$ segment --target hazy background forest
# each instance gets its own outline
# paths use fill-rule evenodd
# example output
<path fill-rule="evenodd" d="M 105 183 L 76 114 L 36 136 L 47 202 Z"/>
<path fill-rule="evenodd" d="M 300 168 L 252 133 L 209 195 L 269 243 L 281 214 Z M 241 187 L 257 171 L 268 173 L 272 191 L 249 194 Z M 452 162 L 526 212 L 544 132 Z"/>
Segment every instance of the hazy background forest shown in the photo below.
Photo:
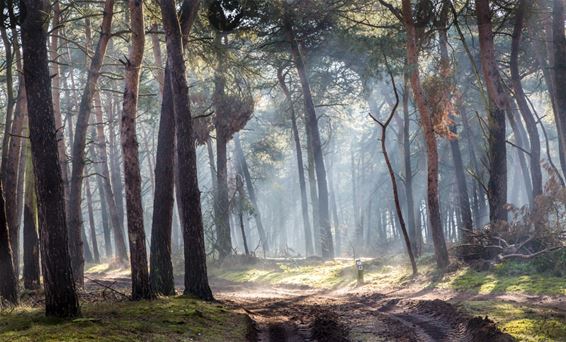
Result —
<path fill-rule="evenodd" d="M 0 173 L 0 340 L 80 340 L 105 336 L 108 340 L 299 341 L 456 341 L 566 341 L 565 225 L 566 221 L 566 45 L 564 0 L 280 0 L 274 1 L 228 0 L 91 1 L 1 0 L 0 93 L 2 151 Z M 53 327 L 42 316 L 59 318 Z"/>

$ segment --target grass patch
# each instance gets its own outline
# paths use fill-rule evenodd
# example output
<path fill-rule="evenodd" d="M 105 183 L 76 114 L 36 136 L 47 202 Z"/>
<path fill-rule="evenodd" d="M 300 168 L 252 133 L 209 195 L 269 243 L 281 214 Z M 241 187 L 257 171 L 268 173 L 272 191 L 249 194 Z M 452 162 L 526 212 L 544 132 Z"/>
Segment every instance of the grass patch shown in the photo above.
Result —
<path fill-rule="evenodd" d="M 490 294 L 517 293 L 533 295 L 566 295 L 566 278 L 534 272 L 530 274 L 520 274 L 503 272 L 496 269 L 490 272 L 481 272 L 475 271 L 469 268 L 464 268 L 446 277 L 438 286 L 452 289 L 463 292 L 469 292 L 477 294 Z"/>
<path fill-rule="evenodd" d="M 490 301 L 472 301 L 462 303 L 463 309 L 473 315 L 480 316 L 487 316 L 496 322 L 503 331 L 513 336 L 520 341 L 536 342 L 549 341 L 566 341 L 566 317 L 549 309 L 506 303 Z"/>
<path fill-rule="evenodd" d="M 135 340 L 154 341 L 229 341 L 244 340 L 248 329 L 248 319 L 245 315 L 232 312 L 219 305 L 207 303 L 192 298 L 180 297 L 162 298 L 152 301 L 88 304 L 82 307 L 82 317 L 74 320 L 62 320 L 45 317 L 40 309 L 18 308 L 14 312 L 0 314 L 0 341 L 110 341 L 131 341 Z"/>

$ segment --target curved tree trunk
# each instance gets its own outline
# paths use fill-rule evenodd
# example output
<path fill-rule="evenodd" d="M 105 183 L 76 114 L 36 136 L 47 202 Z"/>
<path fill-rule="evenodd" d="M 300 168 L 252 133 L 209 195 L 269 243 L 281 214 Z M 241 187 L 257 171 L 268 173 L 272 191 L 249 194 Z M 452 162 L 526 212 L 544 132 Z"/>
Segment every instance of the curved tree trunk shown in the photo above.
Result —
<path fill-rule="evenodd" d="M 438 154 L 435 134 L 430 110 L 426 102 L 424 91 L 421 84 L 418 66 L 418 55 L 416 31 L 412 17 L 412 9 L 410 0 L 402 0 L 402 9 L 405 27 L 407 34 L 407 59 L 414 98 L 421 117 L 421 123 L 423 130 L 427 151 L 427 167 L 428 171 L 427 182 L 427 193 L 428 213 L 430 224 L 430 229 L 434 246 L 437 264 L 439 268 L 445 268 L 449 262 L 445 239 L 441 220 L 438 187 Z"/>
<path fill-rule="evenodd" d="M 22 32 L 24 67 L 24 74 L 28 96 L 30 136 L 33 163 L 36 176 L 36 185 L 38 200 L 42 259 L 46 306 L 46 316 L 69 317 L 77 316 L 80 312 L 70 260 L 64 201 L 64 190 L 58 148 L 48 65 L 47 36 L 45 21 L 48 10 L 48 1 L 25 0 L 20 3 L 25 6 L 26 16 L 22 26 Z"/>

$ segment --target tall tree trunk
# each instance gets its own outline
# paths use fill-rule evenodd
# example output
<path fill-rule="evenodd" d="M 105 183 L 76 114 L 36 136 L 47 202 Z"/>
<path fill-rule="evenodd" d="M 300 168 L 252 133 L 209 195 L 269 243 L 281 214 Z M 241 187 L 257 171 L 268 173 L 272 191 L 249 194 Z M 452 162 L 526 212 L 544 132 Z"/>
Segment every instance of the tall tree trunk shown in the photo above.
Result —
<path fill-rule="evenodd" d="M 285 82 L 285 77 L 282 72 L 282 69 L 278 69 L 278 77 L 279 85 L 284 93 L 287 105 L 291 115 L 292 132 L 295 148 L 299 181 L 301 196 L 301 204 L 303 224 L 304 233 L 305 253 L 307 257 L 313 255 L 313 248 L 312 233 L 309 219 L 308 206 L 303 158 L 301 145 L 296 116 L 290 92 Z"/>
<path fill-rule="evenodd" d="M 257 203 L 257 199 L 254 187 L 252 181 L 250 172 L 243 151 L 238 133 L 236 133 L 234 137 L 236 156 L 241 168 L 242 175 L 245 181 L 247 190 L 249 197 L 254 209 L 254 215 L 260 239 L 261 244 L 265 254 L 269 251 L 269 247 L 266 236 L 261 217 L 260 209 Z"/>
<path fill-rule="evenodd" d="M 417 257 L 420 253 L 420 248 L 421 240 L 419 237 L 421 233 L 416 225 L 413 189 L 413 175 L 411 155 L 410 130 L 409 105 L 409 75 L 405 72 L 404 79 L 402 100 L 403 112 L 403 131 L 402 138 L 403 142 L 404 172 L 405 197 L 407 204 L 407 210 L 408 230 L 413 249 L 413 252 Z"/>
<path fill-rule="evenodd" d="M 72 161 L 72 165 L 68 211 L 69 237 L 73 271 L 74 276 L 77 283 L 82 285 L 84 282 L 84 272 L 83 245 L 81 234 L 83 230 L 81 209 L 82 189 L 82 182 L 85 165 L 85 148 L 88 125 L 97 83 L 108 43 L 111 37 L 111 29 L 113 13 L 114 0 L 106 0 L 104 5 L 103 18 L 99 40 L 92 59 L 88 74 L 77 117 L 75 132 L 71 155 Z"/>
<path fill-rule="evenodd" d="M 138 145 L 136 134 L 136 122 L 140 75 L 145 40 L 143 10 L 143 3 L 138 0 L 129 0 L 128 5 L 130 16 L 130 27 L 132 31 L 131 42 L 128 58 L 124 61 L 125 67 L 125 84 L 121 132 L 121 141 L 123 152 L 128 232 L 130 255 L 132 286 L 132 300 L 149 299 L 153 297 L 149 282 L 148 260 L 147 256 L 143 218 L 143 208 L 141 190 L 141 178 Z"/>
<path fill-rule="evenodd" d="M 564 30 L 564 26 L 565 14 L 564 9 L 565 3 L 561 0 L 553 0 L 552 16 L 553 18 L 552 30 L 553 34 L 552 39 L 553 45 L 552 52 L 553 62 L 553 76 L 556 93 L 556 104 L 557 110 L 556 117 L 558 134 L 562 142 L 566 144 L 566 97 L 559 94 L 560 90 L 566 89 L 566 38 Z M 561 146 L 560 154 L 562 159 L 566 159 L 566 146 Z M 563 172 L 566 176 L 566 163 L 562 163 L 563 168 Z"/>
<path fill-rule="evenodd" d="M 38 200 L 42 258 L 46 306 L 46 316 L 68 317 L 77 316 L 80 312 L 70 260 L 64 202 L 64 192 L 56 134 L 56 130 L 53 109 L 47 49 L 47 35 L 45 21 L 47 16 L 49 1 L 26 0 L 21 2 L 24 7 L 26 15 L 22 25 L 22 33 L 24 68 L 29 114 L 30 137 L 33 163 L 36 176 L 36 185 Z"/>
<path fill-rule="evenodd" d="M 177 153 L 178 182 L 182 209 L 179 215 L 182 215 L 185 265 L 185 294 L 190 294 L 206 300 L 212 300 L 213 296 L 208 283 L 201 204 L 196 165 L 196 148 L 193 134 L 186 71 L 183 55 L 183 41 L 179 23 L 175 11 L 175 4 L 173 0 L 161 0 L 160 5 L 166 34 L 168 58 L 171 69 L 171 85 L 173 92 L 176 132 L 176 137 L 178 142 Z"/>
<path fill-rule="evenodd" d="M 225 69 L 224 65 L 225 57 L 225 48 L 222 42 L 226 36 L 223 33 L 217 32 L 215 41 L 217 50 L 217 65 L 214 77 L 215 86 L 213 100 L 216 112 L 215 122 L 216 132 L 216 156 L 217 160 L 216 164 L 217 170 L 216 174 L 217 180 L 217 192 L 215 198 L 215 222 L 217 235 L 216 240 L 217 249 L 221 260 L 232 253 L 230 219 L 228 182 L 227 175 L 227 145 L 230 138 L 230 133 L 226 123 L 230 121 L 229 114 L 229 109 L 224 105 L 226 96 L 225 91 Z"/>
<path fill-rule="evenodd" d="M 511 60 L 510 64 L 512 81 L 513 88 L 518 106 L 526 126 L 530 142 L 530 153 L 531 175 L 533 190 L 532 197 L 536 197 L 542 194 L 542 174 L 540 157 L 541 153 L 540 139 L 536 122 L 528 104 L 521 82 L 521 76 L 519 70 L 518 59 L 523 27 L 525 19 L 525 15 L 529 13 L 530 7 L 528 1 L 523 0 L 519 0 L 519 5 L 516 12 L 515 24 L 513 33 L 512 42 Z"/>
<path fill-rule="evenodd" d="M 326 172 L 318 123 L 318 119 L 316 114 L 309 83 L 303 58 L 296 40 L 292 25 L 287 14 L 286 14 L 285 19 L 284 28 L 287 40 L 291 47 L 291 54 L 300 79 L 302 89 L 305 108 L 306 120 L 306 126 L 309 133 L 309 139 L 313 154 L 317 181 L 320 236 L 321 250 L 321 256 L 325 259 L 330 259 L 334 258 L 334 250 L 333 239 L 331 231 L 328 190 Z"/>
<path fill-rule="evenodd" d="M 35 184 L 35 177 L 31 157 L 31 149 L 28 141 L 25 148 L 27 155 L 25 175 L 25 193 L 23 237 L 23 252 L 24 266 L 23 271 L 24 289 L 34 290 L 40 288 L 40 259 L 39 255 L 40 251 L 37 220 L 37 202 Z"/>
<path fill-rule="evenodd" d="M 413 93 L 421 119 L 421 123 L 423 130 L 427 151 L 427 167 L 428 171 L 427 182 L 427 201 L 431 232 L 435 253 L 438 268 L 445 268 L 449 262 L 447 249 L 441 221 L 438 187 L 438 154 L 435 134 L 430 110 L 426 101 L 424 91 L 421 84 L 418 66 L 418 53 L 416 31 L 413 21 L 411 4 L 410 0 L 402 0 L 402 9 L 405 27 L 407 35 L 407 59 Z"/>
<path fill-rule="evenodd" d="M 507 201 L 507 175 L 506 152 L 506 132 L 505 111 L 509 108 L 508 101 L 499 72 L 495 55 L 489 0 L 478 0 L 475 2 L 478 24 L 481 62 L 484 79 L 487 86 L 490 108 L 488 118 L 488 129 L 489 133 L 488 142 L 488 153 L 490 177 L 488 183 L 488 197 L 490 209 L 490 220 L 492 224 L 502 221 L 507 221 L 507 212 L 505 208 Z"/>
<path fill-rule="evenodd" d="M 171 86 L 171 80 L 169 60 L 167 58 L 165 72 L 158 73 L 162 93 L 161 114 L 159 125 L 155 172 L 156 190 L 154 194 L 150 256 L 150 280 L 152 288 L 156 293 L 167 295 L 175 295 L 173 268 L 171 259 L 172 249 L 172 239 L 174 204 L 174 194 L 178 192 L 173 189 L 178 177 L 175 173 L 175 123 L 173 93 Z M 200 1 L 193 1 L 185 0 L 182 5 L 180 18 L 183 41 L 187 41 L 189 32 L 196 16 Z M 154 57 L 157 65 L 161 68 L 162 64 L 161 51 L 157 34 L 152 35 Z"/>

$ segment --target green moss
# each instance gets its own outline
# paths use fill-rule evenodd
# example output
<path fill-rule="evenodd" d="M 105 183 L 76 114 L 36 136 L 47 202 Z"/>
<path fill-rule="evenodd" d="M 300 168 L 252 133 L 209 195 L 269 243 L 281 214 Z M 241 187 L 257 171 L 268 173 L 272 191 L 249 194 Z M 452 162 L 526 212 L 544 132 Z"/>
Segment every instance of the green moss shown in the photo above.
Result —
<path fill-rule="evenodd" d="M 449 287 L 459 291 L 481 294 L 520 293 L 534 295 L 566 295 L 566 278 L 534 273 L 530 274 L 515 275 L 515 273 L 508 273 L 495 270 L 495 272 L 479 272 L 466 268 L 446 277 L 442 284 L 438 287 Z"/>
<path fill-rule="evenodd" d="M 13 312 L 0 315 L 0 340 L 21 341 L 130 341 L 134 340 L 155 341 L 219 341 L 244 340 L 248 329 L 247 316 L 226 310 L 222 306 L 207 303 L 184 297 L 164 298 L 153 301 L 92 304 L 84 305 L 82 309 L 83 317 L 71 321 L 45 318 L 40 310 L 20 308 Z"/>
<path fill-rule="evenodd" d="M 566 319 L 562 313 L 556 312 L 551 309 L 518 304 L 489 301 L 472 301 L 462 303 L 463 309 L 473 315 L 486 316 L 498 323 L 499 327 L 504 331 L 512 335 L 520 341 L 538 342 L 539 341 L 566 341 Z"/>

